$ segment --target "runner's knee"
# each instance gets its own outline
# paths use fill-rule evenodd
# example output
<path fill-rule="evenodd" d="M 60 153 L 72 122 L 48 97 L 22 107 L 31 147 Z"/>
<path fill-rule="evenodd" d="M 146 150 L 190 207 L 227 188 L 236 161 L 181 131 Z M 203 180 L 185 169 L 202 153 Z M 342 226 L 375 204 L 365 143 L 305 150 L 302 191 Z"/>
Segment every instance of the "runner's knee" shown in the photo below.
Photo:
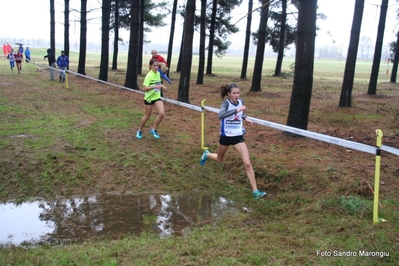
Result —
<path fill-rule="evenodd" d="M 251 169 L 252 167 L 252 165 L 250 161 L 249 160 L 247 161 L 243 161 L 243 166 L 244 164 L 245 169 Z"/>

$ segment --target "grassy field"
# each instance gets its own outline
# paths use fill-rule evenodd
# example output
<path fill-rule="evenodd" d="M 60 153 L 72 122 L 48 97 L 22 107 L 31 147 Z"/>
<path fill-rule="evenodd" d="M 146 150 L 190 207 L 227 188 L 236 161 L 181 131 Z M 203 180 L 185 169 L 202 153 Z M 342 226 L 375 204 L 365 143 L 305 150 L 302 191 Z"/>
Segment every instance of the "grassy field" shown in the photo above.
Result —
<path fill-rule="evenodd" d="M 24 64 L 22 74 L 10 73 L 6 58 L 0 60 L 0 197 L 3 202 L 10 201 L 22 202 L 35 198 L 52 198 L 108 192 L 156 192 L 179 193 L 216 192 L 233 200 L 238 208 L 250 210 L 226 215 L 216 221 L 194 229 L 185 235 L 161 238 L 150 230 L 139 235 L 127 235 L 121 239 L 87 240 L 82 243 L 58 246 L 18 247 L 0 247 L 0 265 L 289 265 L 396 265 L 399 257 L 399 220 L 398 203 L 399 169 L 397 156 L 386 153 L 382 154 L 379 216 L 386 219 L 386 223 L 372 224 L 373 195 L 368 184 L 374 185 L 375 156 L 306 138 L 292 138 L 279 131 L 256 125 L 247 128 L 246 137 L 259 188 L 269 193 L 263 200 L 253 200 L 243 167 L 234 150 L 230 149 L 223 164 L 208 162 L 204 168 L 199 165 L 200 149 L 200 113 L 178 106 L 165 103 L 166 115 L 159 129 L 161 137 L 157 142 L 147 136 L 139 141 L 134 138 L 134 133 L 143 114 L 142 95 L 69 74 L 69 88 L 58 82 L 49 80 L 49 74 L 44 67 Z M 317 60 L 315 64 L 314 84 L 308 130 L 374 146 L 376 142 L 375 129 L 381 129 L 384 134 L 383 144 L 399 148 L 399 85 L 390 83 L 381 64 L 377 95 L 366 95 L 371 62 L 358 62 L 353 97 L 353 108 L 337 108 L 345 61 Z M 238 80 L 242 64 L 239 57 L 227 57 L 214 59 L 214 75 L 205 77 L 204 85 L 195 84 L 197 67 L 194 60 L 190 90 L 190 102 L 198 106 L 203 98 L 207 105 L 218 108 L 221 102 L 217 87 L 226 83 L 235 82 L 239 84 L 248 109 L 247 115 L 282 124 L 286 123 L 292 86 L 291 59 L 286 59 L 283 67 L 284 77 L 270 77 L 274 70 L 274 60 L 265 58 L 261 93 L 248 93 L 251 80 Z M 214 152 L 218 137 L 218 122 L 215 114 L 206 112 L 206 145 Z M 109 72 L 109 81 L 121 85 L 125 82 L 126 54 L 121 54 L 119 70 Z M 89 53 L 87 57 L 86 74 L 98 78 L 99 54 Z M 166 97 L 176 99 L 179 73 L 171 71 L 172 84 L 165 93 Z M 43 57 L 46 49 L 32 49 L 32 58 L 35 62 L 47 64 Z M 71 71 L 77 70 L 77 54 L 71 53 Z M 253 63 L 252 59 L 249 64 L 248 77 L 252 74 Z"/>

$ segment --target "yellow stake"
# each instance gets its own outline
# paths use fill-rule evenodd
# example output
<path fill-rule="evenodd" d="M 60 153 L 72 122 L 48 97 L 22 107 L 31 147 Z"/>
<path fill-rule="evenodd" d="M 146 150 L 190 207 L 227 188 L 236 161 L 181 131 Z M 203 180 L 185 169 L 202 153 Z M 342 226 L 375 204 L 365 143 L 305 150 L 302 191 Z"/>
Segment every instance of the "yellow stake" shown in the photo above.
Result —
<path fill-rule="evenodd" d="M 208 148 L 209 147 L 204 147 L 204 113 L 205 109 L 204 108 L 205 100 L 204 98 L 201 102 L 201 149 L 203 150 L 207 150 Z"/>
<path fill-rule="evenodd" d="M 377 149 L 376 157 L 375 170 L 375 175 L 374 194 L 373 215 L 373 223 L 385 222 L 386 220 L 378 218 L 378 214 L 379 194 L 380 172 L 381 151 L 382 140 L 383 134 L 382 132 L 380 129 L 376 130 L 377 140 L 377 145 L 376 143 Z"/>

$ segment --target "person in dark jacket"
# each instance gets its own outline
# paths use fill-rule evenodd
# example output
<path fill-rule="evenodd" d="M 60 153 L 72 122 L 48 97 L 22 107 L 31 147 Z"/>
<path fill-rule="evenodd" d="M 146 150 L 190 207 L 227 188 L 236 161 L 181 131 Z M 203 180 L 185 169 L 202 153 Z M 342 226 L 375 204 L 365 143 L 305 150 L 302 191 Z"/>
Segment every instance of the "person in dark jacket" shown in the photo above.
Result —
<path fill-rule="evenodd" d="M 66 74 L 66 68 L 68 67 L 69 63 L 69 58 L 66 56 L 64 51 L 61 51 L 61 55 L 57 58 L 57 64 L 60 69 L 59 74 L 60 82 L 65 82 Z"/>
<path fill-rule="evenodd" d="M 49 67 L 50 71 L 50 80 L 54 80 L 54 73 L 55 65 L 56 59 L 55 61 L 55 56 L 51 49 L 47 49 L 47 55 L 44 56 L 44 59 L 48 58 L 48 61 L 50 68 Z"/>
<path fill-rule="evenodd" d="M 25 59 L 27 63 L 31 61 L 31 52 L 29 48 L 30 47 L 26 47 L 24 54 L 25 54 Z"/>

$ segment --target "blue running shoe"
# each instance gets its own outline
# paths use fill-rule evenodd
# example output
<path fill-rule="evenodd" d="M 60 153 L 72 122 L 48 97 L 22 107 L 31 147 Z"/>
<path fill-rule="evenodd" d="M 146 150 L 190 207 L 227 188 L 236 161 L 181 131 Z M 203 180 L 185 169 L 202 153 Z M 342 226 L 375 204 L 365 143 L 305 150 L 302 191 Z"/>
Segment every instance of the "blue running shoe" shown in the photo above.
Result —
<path fill-rule="evenodd" d="M 142 139 L 142 133 L 139 129 L 136 134 L 136 136 L 138 139 Z"/>
<path fill-rule="evenodd" d="M 157 134 L 157 130 L 150 129 L 150 133 L 154 136 L 154 138 L 158 139 L 161 137 Z"/>
<path fill-rule="evenodd" d="M 258 199 L 262 197 L 266 196 L 267 193 L 266 192 L 262 192 L 258 190 L 256 190 L 253 194 L 254 199 Z"/>
<path fill-rule="evenodd" d="M 208 160 L 208 156 L 206 155 L 210 152 L 207 150 L 205 150 L 201 157 L 200 163 L 202 167 L 203 166 L 204 166 L 206 161 Z"/>

